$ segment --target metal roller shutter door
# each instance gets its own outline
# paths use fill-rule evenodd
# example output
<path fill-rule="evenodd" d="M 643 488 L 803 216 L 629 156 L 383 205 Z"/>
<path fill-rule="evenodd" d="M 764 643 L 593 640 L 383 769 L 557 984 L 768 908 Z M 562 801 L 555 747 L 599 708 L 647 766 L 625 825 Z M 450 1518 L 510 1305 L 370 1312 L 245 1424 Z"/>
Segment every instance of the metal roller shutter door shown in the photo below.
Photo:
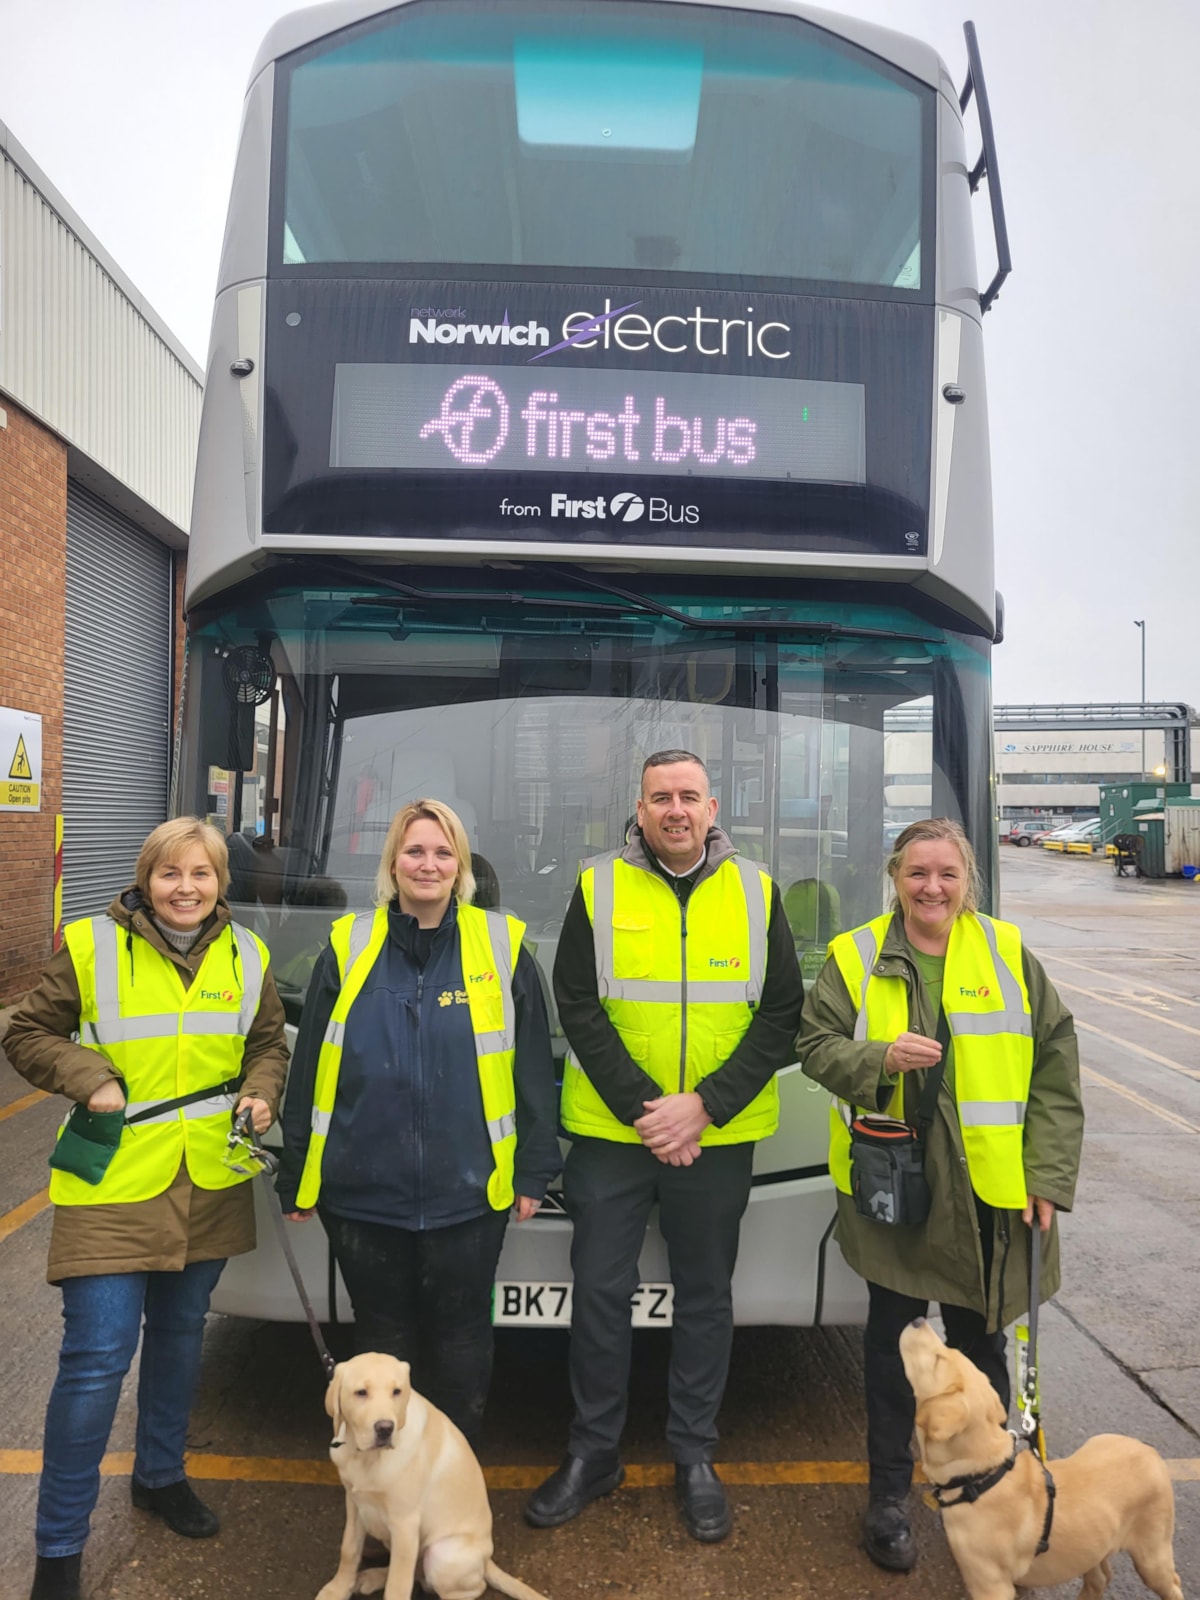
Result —
<path fill-rule="evenodd" d="M 102 912 L 115 894 L 131 880 L 134 863 L 145 836 L 167 816 L 172 628 L 171 552 L 85 490 L 68 483 L 65 672 L 63 743 L 63 920 Z"/>

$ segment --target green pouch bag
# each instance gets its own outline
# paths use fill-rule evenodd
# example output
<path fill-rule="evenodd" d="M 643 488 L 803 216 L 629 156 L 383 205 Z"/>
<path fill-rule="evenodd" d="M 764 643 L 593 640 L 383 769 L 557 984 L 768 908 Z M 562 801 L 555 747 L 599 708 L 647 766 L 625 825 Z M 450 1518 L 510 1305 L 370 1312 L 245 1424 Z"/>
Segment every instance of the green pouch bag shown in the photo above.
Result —
<path fill-rule="evenodd" d="M 76 1104 L 64 1124 L 53 1151 L 48 1159 L 50 1167 L 73 1175 L 91 1184 L 99 1184 L 119 1145 L 125 1124 L 124 1110 L 100 1113 L 89 1111 L 84 1104 Z"/>

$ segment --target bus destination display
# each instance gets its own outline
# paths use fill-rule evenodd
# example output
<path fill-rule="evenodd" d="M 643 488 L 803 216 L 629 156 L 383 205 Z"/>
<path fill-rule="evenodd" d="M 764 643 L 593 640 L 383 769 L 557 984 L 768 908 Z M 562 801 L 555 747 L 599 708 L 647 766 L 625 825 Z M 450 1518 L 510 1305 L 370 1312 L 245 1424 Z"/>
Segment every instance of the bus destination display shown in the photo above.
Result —
<path fill-rule="evenodd" d="M 688 373 L 555 368 L 532 372 L 509 366 L 472 365 L 465 371 L 430 364 L 353 362 L 336 364 L 329 459 L 331 468 L 362 471 L 428 469 L 516 472 L 585 472 L 771 480 L 858 485 L 866 482 L 864 385 L 855 383 Z"/>

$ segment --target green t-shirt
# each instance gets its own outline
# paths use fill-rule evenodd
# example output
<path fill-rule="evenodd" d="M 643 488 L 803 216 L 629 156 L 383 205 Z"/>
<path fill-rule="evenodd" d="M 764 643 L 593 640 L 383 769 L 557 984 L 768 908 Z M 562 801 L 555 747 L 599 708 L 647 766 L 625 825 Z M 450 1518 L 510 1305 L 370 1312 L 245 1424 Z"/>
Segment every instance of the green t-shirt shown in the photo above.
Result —
<path fill-rule="evenodd" d="M 935 1018 L 939 1016 L 942 1008 L 945 957 L 932 955 L 913 949 L 913 953 Z M 953 1085 L 952 1069 L 953 1065 L 953 1045 L 951 1041 L 946 1052 L 946 1081 Z"/>

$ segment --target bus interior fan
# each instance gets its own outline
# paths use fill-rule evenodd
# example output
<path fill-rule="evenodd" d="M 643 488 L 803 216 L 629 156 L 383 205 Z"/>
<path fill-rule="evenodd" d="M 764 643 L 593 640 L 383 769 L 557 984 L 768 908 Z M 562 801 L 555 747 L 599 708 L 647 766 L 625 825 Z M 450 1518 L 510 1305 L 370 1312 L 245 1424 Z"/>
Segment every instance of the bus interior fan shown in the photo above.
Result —
<path fill-rule="evenodd" d="M 230 703 L 229 752 L 227 766 L 239 775 L 253 767 L 255 758 L 255 708 L 269 700 L 275 689 L 276 674 L 266 641 L 260 641 L 258 646 L 243 645 L 234 647 L 225 658 L 222 667 L 223 684 Z"/>

